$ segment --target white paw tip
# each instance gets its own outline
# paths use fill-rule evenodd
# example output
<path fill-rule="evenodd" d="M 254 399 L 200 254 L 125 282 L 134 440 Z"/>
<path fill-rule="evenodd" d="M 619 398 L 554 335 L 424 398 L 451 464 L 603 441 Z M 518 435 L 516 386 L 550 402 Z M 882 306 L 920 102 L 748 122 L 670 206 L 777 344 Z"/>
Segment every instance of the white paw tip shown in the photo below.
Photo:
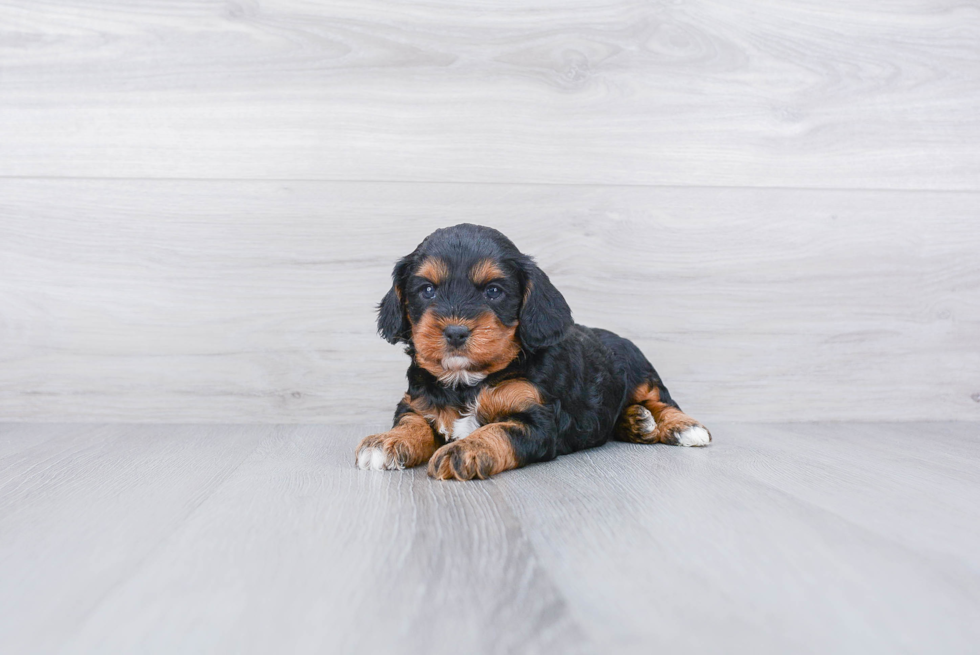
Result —
<path fill-rule="evenodd" d="M 700 426 L 692 426 L 681 431 L 677 436 L 677 444 L 683 446 L 705 446 L 709 444 L 711 440 L 710 436 L 707 430 Z"/>
<path fill-rule="evenodd" d="M 387 456 L 382 449 L 372 447 L 361 450 L 357 456 L 357 468 L 364 470 L 376 470 L 376 471 L 401 469 L 403 467 L 392 457 Z"/>

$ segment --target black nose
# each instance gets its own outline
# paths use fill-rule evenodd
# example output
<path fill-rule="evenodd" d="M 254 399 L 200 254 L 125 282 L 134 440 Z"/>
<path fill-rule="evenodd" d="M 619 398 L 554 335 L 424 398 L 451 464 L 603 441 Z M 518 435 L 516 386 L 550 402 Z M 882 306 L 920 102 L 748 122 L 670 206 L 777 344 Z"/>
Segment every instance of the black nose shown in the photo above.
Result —
<path fill-rule="evenodd" d="M 443 332 L 448 345 L 455 347 L 459 347 L 463 345 L 470 335 L 469 329 L 462 325 L 454 324 L 446 327 Z"/>

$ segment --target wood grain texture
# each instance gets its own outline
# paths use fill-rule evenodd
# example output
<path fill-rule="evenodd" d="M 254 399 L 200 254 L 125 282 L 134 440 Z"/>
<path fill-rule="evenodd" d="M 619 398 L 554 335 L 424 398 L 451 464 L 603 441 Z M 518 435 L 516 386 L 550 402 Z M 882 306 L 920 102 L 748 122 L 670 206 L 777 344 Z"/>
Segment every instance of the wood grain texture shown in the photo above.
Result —
<path fill-rule="evenodd" d="M 63 484 L 41 490 L 49 504 L 21 507 L 20 514 L 35 518 L 32 526 L 5 524 L 6 539 L 72 546 L 78 536 L 89 537 L 111 519 L 119 536 L 104 536 L 102 546 L 124 552 L 152 535 L 155 549 L 140 558 L 139 566 L 60 577 L 47 566 L 57 553 L 3 549 L 4 573 L 19 571 L 3 588 L 7 634 L 0 633 L 0 647 L 17 644 L 19 653 L 39 644 L 69 652 L 261 652 L 578 653 L 592 650 L 536 559 L 507 505 L 488 486 L 435 484 L 423 476 L 367 476 L 353 466 L 353 446 L 362 430 L 269 426 L 256 449 L 238 427 L 199 430 L 196 468 L 224 464 L 217 450 L 249 446 L 250 456 L 236 460 L 234 474 L 189 513 L 181 507 L 180 495 L 154 494 L 125 480 L 125 471 L 145 459 L 180 457 L 157 452 L 172 447 L 175 439 L 160 434 L 164 428 L 128 428 L 130 439 L 108 439 L 114 452 L 97 462 L 78 461 L 72 477 L 73 488 L 123 488 L 123 503 L 94 502 L 83 515 L 95 525 L 85 526 L 62 518 L 72 503 Z M 44 605 L 57 593 L 87 608 L 82 625 Z M 193 474 L 171 471 L 170 489 L 190 489 Z M 186 515 L 177 526 L 165 520 L 168 511 Z M 13 476 L 9 485 L 20 485 L 21 477 Z M 112 592 L 99 592 L 112 580 Z"/>
<path fill-rule="evenodd" d="M 0 458 L 0 652 L 460 653 L 650 652 L 803 653 L 971 653 L 980 638 L 980 557 L 975 547 L 980 519 L 980 423 L 719 425 L 707 449 L 612 444 L 473 483 L 431 481 L 422 470 L 375 472 L 355 470 L 352 452 L 359 438 L 382 426 L 177 426 L 0 424 L 1 441 L 19 441 L 26 447 Z"/>
<path fill-rule="evenodd" d="M 650 2 L 545 0 L 402 3 L 359 0 L 325 3 L 297 0 L 192 2 L 75 0 L 69 3 L 18 0 L 0 5 L 0 176 L 308 179 L 773 186 L 841 188 L 980 189 L 980 75 L 980 15 L 970 3 L 909 0 L 899 3 L 797 0 L 760 6 L 747 0 Z"/>
<path fill-rule="evenodd" d="M 0 180 L 0 416 L 18 420 L 269 422 L 386 421 L 403 391 L 407 357 L 375 335 L 374 307 L 388 288 L 392 265 L 434 227 L 467 220 L 499 227 L 539 261 L 568 299 L 577 320 L 633 338 L 652 360 L 685 410 L 704 420 L 928 420 L 980 418 L 980 269 L 976 265 L 980 197 L 973 193 L 935 193 L 502 185 L 94 180 Z"/>
<path fill-rule="evenodd" d="M 980 424 L 935 424 L 926 429 L 913 425 L 723 426 L 711 447 L 704 450 L 617 444 L 559 459 L 547 473 L 536 466 L 496 479 L 504 499 L 514 505 L 521 523 L 536 526 L 529 539 L 577 614 L 590 617 L 586 624 L 594 641 L 616 652 L 649 653 L 652 643 L 666 651 L 753 653 L 970 652 L 980 634 L 975 618 L 980 597 L 980 560 L 975 549 L 980 485 Z M 937 466 L 932 452 L 946 443 L 955 444 L 957 465 L 972 471 L 951 484 L 948 467 Z"/>
<path fill-rule="evenodd" d="M 39 430 L 5 424 L 0 425 L 0 441 L 25 445 L 18 452 L 0 451 L 0 561 L 0 651 L 12 653 L 53 652 L 123 580 L 128 579 L 242 462 L 271 429 L 243 425 L 215 437 L 214 429 L 173 426 L 144 426 L 137 432 L 126 426 L 47 425 Z"/>

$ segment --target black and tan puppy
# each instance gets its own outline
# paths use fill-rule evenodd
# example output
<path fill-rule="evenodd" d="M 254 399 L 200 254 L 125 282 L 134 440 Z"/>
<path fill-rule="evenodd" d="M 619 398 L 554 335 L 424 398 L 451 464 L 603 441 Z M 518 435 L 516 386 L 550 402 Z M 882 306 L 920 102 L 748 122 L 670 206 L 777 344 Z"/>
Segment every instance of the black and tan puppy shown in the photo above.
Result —
<path fill-rule="evenodd" d="M 568 304 L 545 274 L 505 236 L 494 229 L 468 224 L 436 230 L 394 267 L 392 287 L 379 305 L 378 330 L 389 343 L 406 343 L 412 362 L 408 370 L 408 391 L 396 408 L 392 430 L 364 438 L 355 453 L 358 468 L 375 470 L 400 469 L 428 463 L 428 475 L 442 479 L 486 478 L 504 471 L 615 440 L 702 447 L 712 441 L 709 432 L 675 404 L 654 368 L 633 343 L 608 331 L 574 324 Z"/>

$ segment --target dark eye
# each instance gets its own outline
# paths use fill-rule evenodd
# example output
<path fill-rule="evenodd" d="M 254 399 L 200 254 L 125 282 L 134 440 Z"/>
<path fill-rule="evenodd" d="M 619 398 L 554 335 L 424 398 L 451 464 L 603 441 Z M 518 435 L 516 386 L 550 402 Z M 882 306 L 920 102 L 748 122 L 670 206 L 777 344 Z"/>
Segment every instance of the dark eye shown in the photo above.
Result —
<path fill-rule="evenodd" d="M 425 299 L 431 299 L 435 297 L 436 293 L 436 288 L 433 284 L 428 284 L 420 289 L 420 295 Z"/>
<path fill-rule="evenodd" d="M 491 300 L 497 299 L 503 294 L 503 290 L 498 285 L 492 284 L 487 286 L 484 292 L 486 297 Z"/>

